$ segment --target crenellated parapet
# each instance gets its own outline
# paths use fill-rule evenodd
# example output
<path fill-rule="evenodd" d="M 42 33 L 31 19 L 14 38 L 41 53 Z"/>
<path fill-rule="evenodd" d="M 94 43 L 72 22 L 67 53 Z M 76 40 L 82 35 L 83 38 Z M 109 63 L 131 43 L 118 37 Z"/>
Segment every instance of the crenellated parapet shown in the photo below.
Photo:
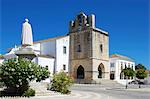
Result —
<path fill-rule="evenodd" d="M 80 13 L 76 16 L 74 21 L 70 21 L 69 27 L 69 31 L 70 33 L 75 32 L 76 32 L 87 29 L 88 28 L 95 28 L 95 15 L 91 14 L 90 16 L 86 15 L 82 12 Z"/>

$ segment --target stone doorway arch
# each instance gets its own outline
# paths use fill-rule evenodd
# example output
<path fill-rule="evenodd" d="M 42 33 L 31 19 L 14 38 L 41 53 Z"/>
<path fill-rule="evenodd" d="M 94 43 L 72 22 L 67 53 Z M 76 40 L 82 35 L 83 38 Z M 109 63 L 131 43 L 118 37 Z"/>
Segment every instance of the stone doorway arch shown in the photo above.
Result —
<path fill-rule="evenodd" d="M 80 65 L 77 69 L 77 79 L 84 79 L 85 75 L 83 66 Z"/>
<path fill-rule="evenodd" d="M 105 77 L 104 72 L 105 74 L 105 69 L 103 64 L 101 63 L 98 67 L 98 78 L 104 78 Z"/>

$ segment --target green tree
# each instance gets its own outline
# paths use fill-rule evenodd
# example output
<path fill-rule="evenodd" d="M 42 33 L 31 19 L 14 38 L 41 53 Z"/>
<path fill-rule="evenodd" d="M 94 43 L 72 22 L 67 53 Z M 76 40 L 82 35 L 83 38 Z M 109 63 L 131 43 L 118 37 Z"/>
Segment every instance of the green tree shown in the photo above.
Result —
<path fill-rule="evenodd" d="M 126 78 L 127 81 L 129 79 L 127 78 L 134 77 L 135 73 L 136 72 L 132 69 L 130 68 L 126 68 L 121 71 L 124 73 L 124 74 Z M 128 86 L 127 87 L 127 82 L 126 85 L 126 90 Z"/>
<path fill-rule="evenodd" d="M 124 70 L 123 68 L 123 72 L 124 74 L 127 78 L 132 77 L 135 75 L 135 71 L 133 69 L 129 68 L 125 68 Z"/>
<path fill-rule="evenodd" d="M 59 92 L 63 94 L 67 94 L 70 93 L 69 87 L 73 84 L 73 79 L 64 72 L 62 71 L 56 74 L 54 74 L 53 78 L 51 84 L 52 82 L 51 86 L 50 90 L 51 88 L 51 90 Z"/>
<path fill-rule="evenodd" d="M 146 70 L 146 67 L 144 66 L 145 65 L 139 64 L 135 66 L 135 70 L 141 69 Z"/>
<path fill-rule="evenodd" d="M 7 88 L 5 91 L 6 93 L 6 95 L 21 95 L 26 91 L 29 89 L 29 82 L 33 80 L 35 80 L 40 81 L 45 79 L 49 77 L 49 73 L 47 68 L 42 67 L 34 63 L 27 59 L 21 58 L 12 58 L 14 59 L 9 59 L 3 62 L 2 66 L 0 68 L 0 77 L 2 82 L 4 82 L 4 83 Z"/>
<path fill-rule="evenodd" d="M 139 80 L 139 88 L 141 88 L 140 83 L 142 78 L 143 79 L 147 77 L 147 73 L 145 72 L 146 68 L 144 65 L 140 64 L 139 64 L 135 66 L 136 72 L 136 76 Z"/>
<path fill-rule="evenodd" d="M 147 74 L 144 69 L 140 69 L 136 70 L 136 77 L 139 79 L 143 79 L 147 77 Z"/>

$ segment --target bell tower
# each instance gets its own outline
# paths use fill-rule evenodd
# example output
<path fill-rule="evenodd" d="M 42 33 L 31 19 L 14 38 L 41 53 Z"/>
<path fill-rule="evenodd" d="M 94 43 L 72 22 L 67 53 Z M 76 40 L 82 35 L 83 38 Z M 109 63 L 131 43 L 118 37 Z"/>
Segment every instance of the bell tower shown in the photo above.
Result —
<path fill-rule="evenodd" d="M 90 82 L 95 81 L 97 82 L 102 79 L 109 79 L 109 40 L 108 33 L 102 30 L 95 27 L 95 15 L 91 14 L 93 15 L 88 16 L 81 12 L 76 16 L 74 21 L 70 21 L 69 27 L 70 43 L 70 54 L 69 58 L 70 66 L 69 71 L 71 76 L 78 81 L 82 81 L 79 83 L 92 83 Z"/>

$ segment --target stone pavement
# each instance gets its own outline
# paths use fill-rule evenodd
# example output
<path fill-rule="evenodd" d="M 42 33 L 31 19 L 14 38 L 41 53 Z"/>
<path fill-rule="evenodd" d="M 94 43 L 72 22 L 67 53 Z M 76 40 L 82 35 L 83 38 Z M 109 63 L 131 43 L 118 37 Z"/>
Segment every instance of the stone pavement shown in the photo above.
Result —
<path fill-rule="evenodd" d="M 34 83 L 34 82 L 30 84 L 31 87 L 36 90 L 36 94 L 35 97 L 31 97 L 31 99 L 50 99 L 48 98 L 55 99 L 110 99 L 110 97 L 106 95 L 102 95 L 98 93 L 86 91 L 75 90 L 71 90 L 71 94 L 67 95 L 60 94 L 60 93 L 48 90 L 47 90 L 46 86 L 47 88 L 47 83 L 43 83 L 39 82 L 38 84 L 38 82 Z M 72 86 L 79 86 L 77 87 L 84 86 L 100 86 L 98 85 L 93 85 L 89 84 L 91 85 L 85 84 L 76 84 Z M 111 99 L 113 99 L 112 97 Z"/>
<path fill-rule="evenodd" d="M 109 99 L 109 97 L 107 98 L 102 97 L 100 94 L 92 92 L 78 91 L 72 91 L 71 94 L 67 95 L 65 95 L 55 92 L 50 92 L 50 95 L 44 96 L 37 96 L 30 98 L 33 99 L 50 99 L 48 98 L 53 99 Z"/>
<path fill-rule="evenodd" d="M 31 97 L 31 99 L 50 99 L 48 98 L 55 99 L 101 99 L 101 95 L 97 93 L 91 92 L 81 91 L 73 90 L 72 89 L 71 94 L 67 95 L 64 95 L 60 93 L 48 90 L 47 89 L 47 83 L 35 82 L 37 83 L 32 82 L 34 83 L 30 83 L 31 88 L 35 89 L 36 90 L 36 94 L 35 97 Z"/>
<path fill-rule="evenodd" d="M 45 83 L 30 83 L 31 87 L 36 90 L 36 94 L 35 96 L 30 98 L 31 99 L 150 99 L 150 98 L 147 97 L 150 97 L 150 85 L 144 86 L 144 85 L 140 87 L 143 87 L 139 89 L 137 85 L 132 86 L 130 84 L 128 89 L 125 89 L 125 86 L 117 85 L 113 85 L 105 86 L 107 85 L 85 84 L 74 84 L 71 88 L 71 94 L 67 95 L 61 94 L 60 93 L 48 90 L 47 89 L 47 84 Z M 25 98 L 11 98 L 9 97 L 7 98 L 6 97 L 2 99 L 23 99 Z"/>

